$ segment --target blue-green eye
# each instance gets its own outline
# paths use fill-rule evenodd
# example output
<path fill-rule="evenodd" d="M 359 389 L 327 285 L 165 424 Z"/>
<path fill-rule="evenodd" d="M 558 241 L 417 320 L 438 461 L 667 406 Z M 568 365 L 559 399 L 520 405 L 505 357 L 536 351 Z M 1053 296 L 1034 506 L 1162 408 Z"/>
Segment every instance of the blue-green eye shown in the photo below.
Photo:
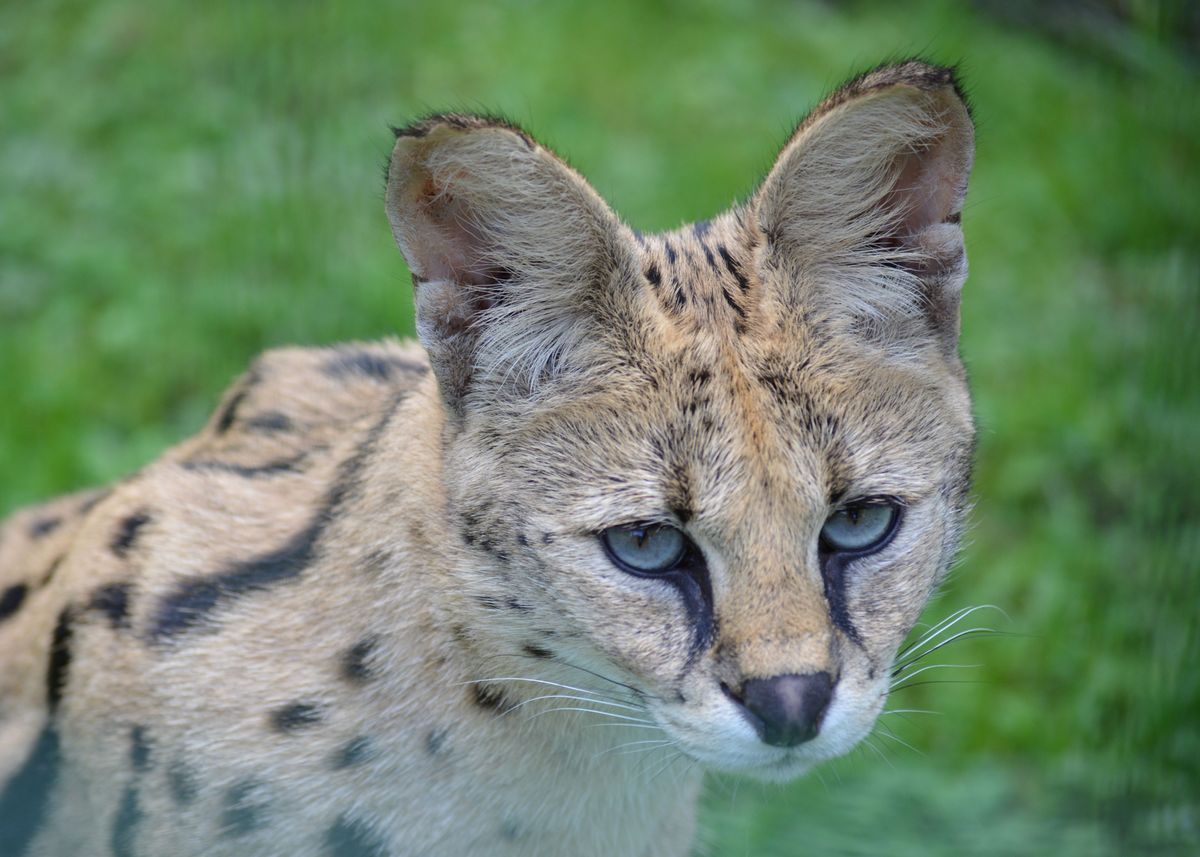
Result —
<path fill-rule="evenodd" d="M 651 574 L 665 572 L 676 567 L 685 554 L 688 542 L 681 531 L 671 526 L 659 524 L 637 524 L 612 527 L 602 532 L 601 539 L 609 555 L 617 565 L 633 572 Z"/>
<path fill-rule="evenodd" d="M 899 514 L 898 504 L 893 501 L 871 499 L 853 501 L 838 508 L 827 519 L 820 533 L 821 542 L 827 550 L 851 553 L 868 553 L 882 548 L 894 535 Z"/>

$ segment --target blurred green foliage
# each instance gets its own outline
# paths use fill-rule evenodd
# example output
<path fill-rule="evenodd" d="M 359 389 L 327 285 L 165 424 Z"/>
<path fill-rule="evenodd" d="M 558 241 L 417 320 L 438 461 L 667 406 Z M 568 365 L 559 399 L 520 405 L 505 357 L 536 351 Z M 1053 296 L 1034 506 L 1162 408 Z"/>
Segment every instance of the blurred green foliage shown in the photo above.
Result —
<path fill-rule="evenodd" d="M 259 349 L 280 343 L 319 343 L 412 331 L 408 279 L 383 217 L 381 170 L 391 142 L 386 125 L 449 106 L 505 112 L 571 159 L 630 223 L 648 231 L 711 215 L 752 188 L 794 120 L 842 77 L 887 58 L 916 54 L 962 65 L 978 121 L 978 161 L 964 219 L 973 270 L 965 295 L 962 349 L 973 379 L 981 431 L 974 530 L 956 572 L 929 612 L 931 621 L 976 602 L 1003 607 L 985 620 L 1013 636 L 962 641 L 937 660 L 981 667 L 896 694 L 891 707 L 938 710 L 939 715 L 886 716 L 870 747 L 785 789 L 714 779 L 704 814 L 706 853 L 718 855 L 1176 854 L 1200 846 L 1200 581 L 1200 445 L 1195 442 L 1200 406 L 1200 106 L 1194 21 L 1179 3 L 1022 4 L 1023 14 L 995 17 L 998 5 L 769 2 L 444 3 L 42 2 L 0 7 L 0 510 L 126 474 L 199 427 L 221 389 Z"/>

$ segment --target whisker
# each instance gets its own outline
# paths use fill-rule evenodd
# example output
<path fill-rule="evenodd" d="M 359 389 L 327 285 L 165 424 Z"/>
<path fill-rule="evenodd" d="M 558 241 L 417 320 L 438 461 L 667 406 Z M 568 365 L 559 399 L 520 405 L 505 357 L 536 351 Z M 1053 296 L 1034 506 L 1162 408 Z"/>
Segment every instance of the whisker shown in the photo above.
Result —
<path fill-rule="evenodd" d="M 887 709 L 881 712 L 880 716 L 891 714 L 901 715 L 914 713 L 938 715 L 943 714 L 941 712 L 933 710 L 917 709 Z"/>
<path fill-rule="evenodd" d="M 531 720 L 549 713 L 568 711 L 588 713 L 610 718 L 615 720 L 628 721 L 634 724 L 639 724 L 658 727 L 650 721 L 610 712 L 583 707 L 563 706 L 554 708 L 547 709 L 531 714 L 527 719 Z"/>
<path fill-rule="evenodd" d="M 974 613 L 984 609 L 995 609 L 1008 619 L 1007 614 L 1000 608 L 995 605 L 983 604 L 962 608 L 940 622 L 916 640 L 898 652 L 897 658 L 901 658 L 923 645 L 930 642 L 940 634 L 948 630 Z"/>
<path fill-rule="evenodd" d="M 935 669 L 946 668 L 980 668 L 982 664 L 930 664 L 922 667 L 904 675 L 896 680 L 897 684 L 901 682 L 906 681 L 924 672 Z"/>
<path fill-rule="evenodd" d="M 909 682 L 889 689 L 889 693 L 895 693 L 902 690 L 925 685 L 942 684 L 985 684 L 986 682 L 982 680 L 925 680 L 916 682 Z"/>
<path fill-rule="evenodd" d="M 990 628 L 981 627 L 964 630 L 945 639 L 918 655 L 913 655 L 898 664 L 893 664 L 893 676 L 897 675 L 905 669 L 944 647 L 960 639 L 973 636 L 1016 636 L 1005 632 Z"/>
<path fill-rule="evenodd" d="M 475 684 L 482 684 L 504 682 L 521 682 L 538 684 L 590 695 L 602 699 L 606 698 L 599 692 L 547 680 L 526 677 L 506 676 L 501 676 L 483 679 L 468 680 L 457 682 L 451 686 L 459 686 Z"/>
<path fill-rule="evenodd" d="M 503 714 L 507 714 L 517 710 L 527 705 L 541 700 L 558 699 L 571 700 L 611 706 L 632 711 L 644 711 L 644 708 L 606 700 L 567 694 L 545 694 L 528 699 L 509 707 Z"/>
<path fill-rule="evenodd" d="M 881 731 L 877 732 L 880 736 L 886 737 L 896 742 L 918 754 L 924 756 L 925 754 L 912 745 L 897 736 L 889 729 L 882 724 L 877 724 Z"/>

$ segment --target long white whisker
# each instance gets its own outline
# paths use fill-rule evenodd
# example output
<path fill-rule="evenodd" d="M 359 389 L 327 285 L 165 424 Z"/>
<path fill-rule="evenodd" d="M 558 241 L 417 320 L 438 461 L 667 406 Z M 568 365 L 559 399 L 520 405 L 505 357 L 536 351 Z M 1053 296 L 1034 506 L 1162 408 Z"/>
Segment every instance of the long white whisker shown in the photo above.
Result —
<path fill-rule="evenodd" d="M 459 686 L 475 684 L 482 684 L 504 682 L 522 682 L 539 684 L 588 695 L 602 699 L 608 699 L 599 692 L 542 679 L 524 677 L 502 676 L 493 678 L 470 680 L 455 683 L 453 686 Z"/>
<path fill-rule="evenodd" d="M 915 655 L 916 651 L 925 645 L 934 641 L 937 636 L 948 631 L 954 626 L 976 612 L 985 609 L 992 609 L 996 610 L 1008 618 L 1002 609 L 995 605 L 985 604 L 960 609 L 946 619 L 939 623 L 923 635 L 916 641 L 910 644 L 898 653 L 897 659 Z"/>
<path fill-rule="evenodd" d="M 633 711 L 644 711 L 644 708 L 606 700 L 589 697 L 578 696 L 567 694 L 544 694 L 523 701 L 506 709 L 505 714 L 515 711 L 529 704 L 542 700 L 561 699 L 600 704 Z"/>
<path fill-rule="evenodd" d="M 900 677 L 893 684 L 898 684 L 908 681 L 926 671 L 942 668 L 978 668 L 982 666 L 981 664 L 934 664 L 924 666 Z"/>
<path fill-rule="evenodd" d="M 957 640 L 972 636 L 987 635 L 1001 635 L 1005 633 L 989 627 L 977 627 L 960 631 L 945 639 L 918 655 L 913 655 L 892 666 L 893 677 L 897 676 L 907 668 Z"/>
<path fill-rule="evenodd" d="M 602 711 L 584 707 L 578 707 L 564 706 L 543 710 L 530 715 L 527 719 L 531 720 L 546 714 L 555 712 L 570 711 L 589 713 L 623 721 L 629 721 L 630 723 L 657 726 L 650 721 L 619 714 L 612 712 Z"/>
<path fill-rule="evenodd" d="M 890 714 L 901 715 L 915 713 L 939 715 L 943 712 L 933 710 L 917 709 L 887 709 L 881 712 L 880 716 Z"/>

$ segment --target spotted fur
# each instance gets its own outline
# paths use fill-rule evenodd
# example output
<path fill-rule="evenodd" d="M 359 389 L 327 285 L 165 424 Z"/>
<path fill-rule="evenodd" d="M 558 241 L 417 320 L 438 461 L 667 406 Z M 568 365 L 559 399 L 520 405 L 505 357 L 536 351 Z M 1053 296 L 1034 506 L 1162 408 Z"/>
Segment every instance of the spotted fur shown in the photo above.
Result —
<path fill-rule="evenodd" d="M 704 767 L 785 780 L 856 745 L 881 711 L 894 653 L 948 566 L 963 522 L 973 438 L 969 398 L 957 352 L 959 291 L 966 273 L 960 213 L 972 156 L 972 126 L 952 71 L 911 61 L 874 70 L 839 89 L 801 122 L 757 192 L 726 214 L 661 235 L 641 235 L 624 226 L 580 176 L 520 128 L 488 117 L 437 115 L 398 131 L 387 179 L 387 215 L 413 275 L 421 345 L 379 343 L 268 352 L 231 388 L 202 432 L 110 490 L 76 495 L 13 514 L 0 530 L 0 853 L 27 857 L 157 855 L 661 855 L 688 854 Z M 815 737 L 797 746 L 770 746 L 735 700 L 774 675 L 816 675 L 834 694 Z M 895 541 L 875 556 L 829 560 L 817 546 L 822 523 L 841 501 L 860 496 L 898 497 L 904 512 Z M 677 580 L 637 576 L 609 561 L 597 535 L 615 525 L 649 521 L 680 527 L 694 545 Z"/>

